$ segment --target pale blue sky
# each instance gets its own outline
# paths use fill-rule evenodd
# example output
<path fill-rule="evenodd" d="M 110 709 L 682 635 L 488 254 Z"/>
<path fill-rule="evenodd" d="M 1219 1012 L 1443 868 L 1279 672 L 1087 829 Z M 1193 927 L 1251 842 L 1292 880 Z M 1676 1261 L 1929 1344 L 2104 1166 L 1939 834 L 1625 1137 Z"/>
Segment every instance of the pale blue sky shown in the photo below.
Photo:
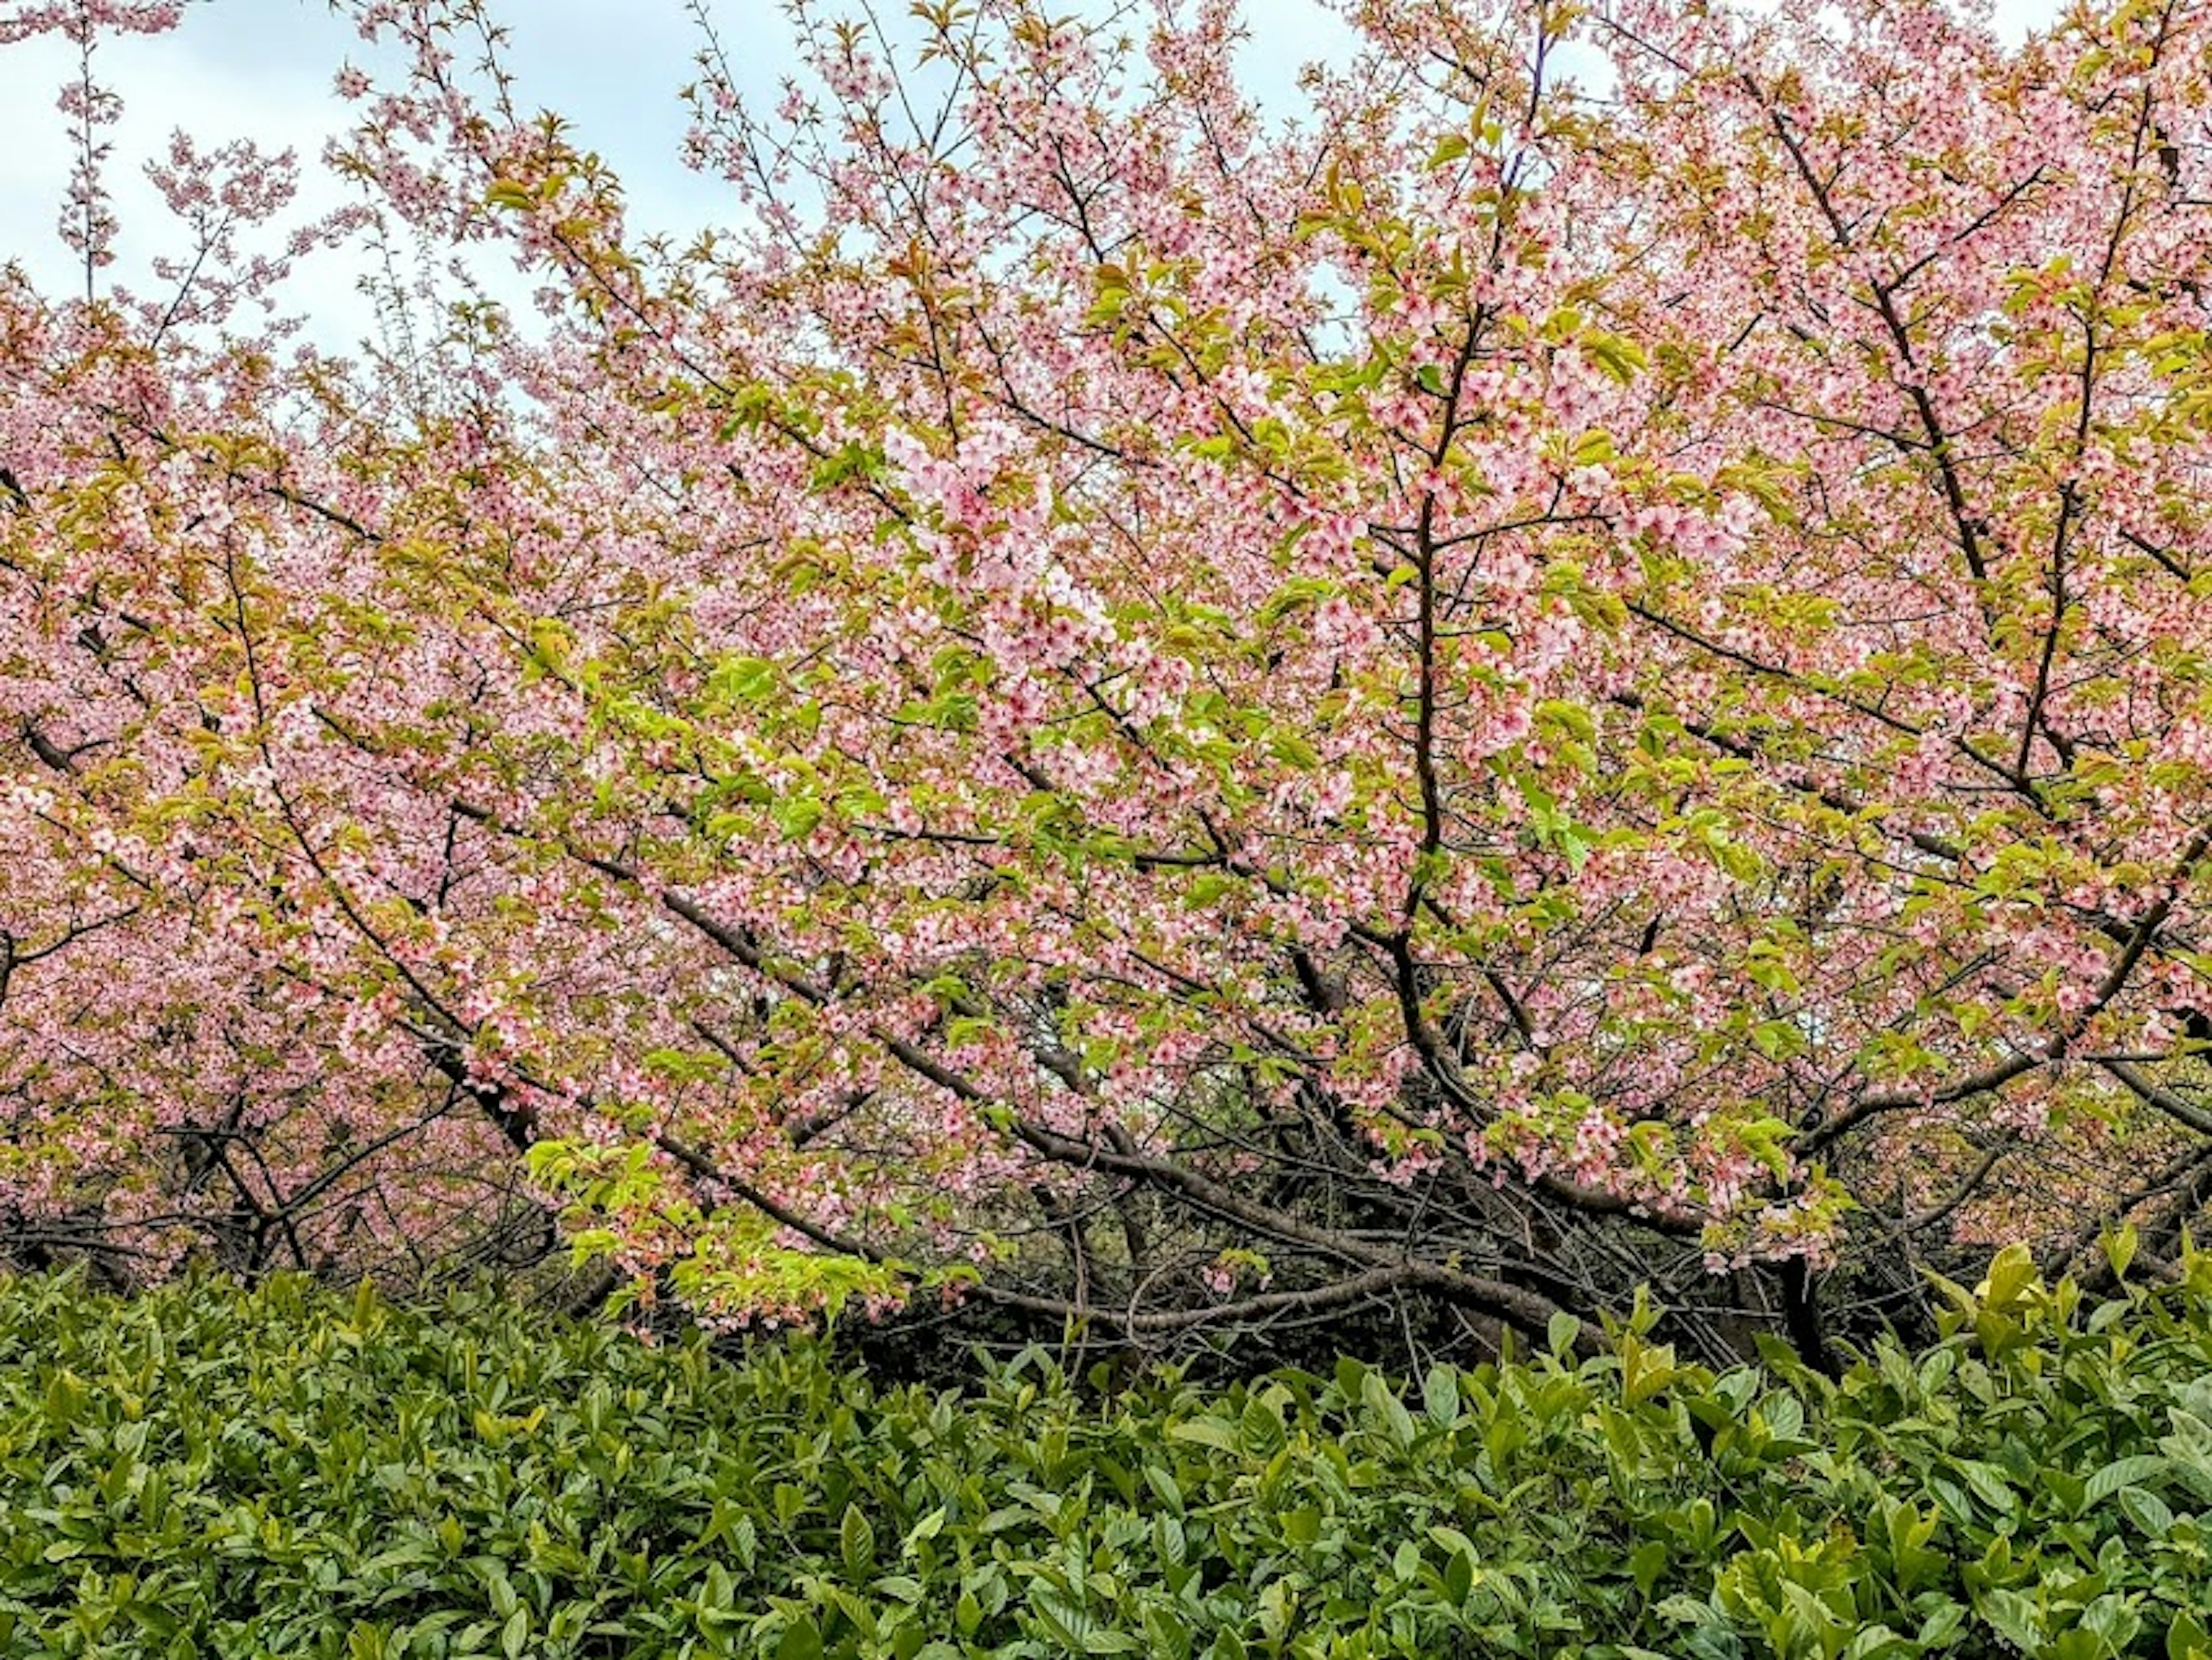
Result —
<path fill-rule="evenodd" d="M 363 52 L 355 31 L 319 0 L 196 0 L 179 30 L 162 38 L 113 41 L 100 47 L 100 73 L 126 100 L 111 175 L 125 226 L 119 275 L 136 287 L 150 283 L 143 262 L 159 251 L 159 215 L 138 169 L 179 125 L 210 142 L 245 136 L 297 149 L 307 166 L 308 204 L 327 205 L 343 198 L 335 182 L 319 177 L 319 153 L 347 119 L 331 87 L 336 67 Z M 685 231 L 722 219 L 714 182 L 688 174 L 674 159 L 688 117 L 675 92 L 694 75 L 698 36 L 682 0 L 513 0 L 496 8 L 514 29 L 513 62 L 524 101 L 569 116 L 582 143 L 604 153 L 625 179 L 636 225 Z M 70 155 L 52 98 L 73 70 L 73 55 L 58 40 L 0 50 L 0 259 L 21 258 L 43 284 L 67 292 L 82 278 L 53 230 Z M 1340 52 L 1348 35 L 1317 0 L 1246 0 L 1252 39 L 1240 65 L 1255 92 L 1288 106 L 1299 64 Z M 709 0 L 723 46 L 753 91 L 768 96 L 793 66 L 790 32 L 775 0 Z M 319 339 L 343 346 L 368 327 L 368 306 L 353 291 L 358 264 L 324 254 L 313 270 Z M 2057 0 L 1997 0 L 2000 27 L 2016 35 L 2054 15 Z M 884 14 L 902 14 L 904 0 L 885 0 Z"/>

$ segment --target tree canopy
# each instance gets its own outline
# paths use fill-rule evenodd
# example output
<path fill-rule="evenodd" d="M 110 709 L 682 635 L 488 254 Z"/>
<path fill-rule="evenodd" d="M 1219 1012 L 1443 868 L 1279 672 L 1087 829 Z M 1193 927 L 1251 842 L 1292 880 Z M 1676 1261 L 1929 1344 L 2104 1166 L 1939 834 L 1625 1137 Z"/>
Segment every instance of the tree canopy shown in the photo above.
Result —
<path fill-rule="evenodd" d="M 285 164 L 181 138 L 155 172 L 176 222 L 161 293 L 112 283 L 101 39 L 173 25 L 179 7 L 77 0 L 0 25 L 85 42 L 62 112 L 82 159 L 63 225 L 86 262 L 82 293 L 0 283 L 0 1201 L 19 1253 L 89 1252 L 142 1277 L 204 1251 L 239 1265 L 343 1268 L 526 1243 L 544 1205 L 650 1294 L 744 1320 L 963 1296 L 1149 1345 L 1407 1301 L 1523 1329 L 1620 1305 L 1647 1280 L 1716 1349 L 1777 1324 L 1819 1353 L 1820 1274 L 1848 1300 L 1911 1294 L 1917 1259 L 2020 1238 L 2082 1256 L 2124 1219 L 2155 1263 L 2212 1195 L 2206 855 L 2212 848 L 2212 399 L 2205 283 L 2212 278 L 2212 13 L 2185 0 L 2075 9 L 2020 48 L 1935 0 L 1785 5 L 1357 0 L 1358 61 L 1309 73 L 1301 116 L 1269 118 L 1238 87 L 1227 0 L 1091 24 L 1028 0 L 932 0 L 905 29 L 800 3 L 810 75 L 773 112 L 748 108 L 706 36 L 688 158 L 727 208 L 726 229 L 683 246 L 631 233 L 619 182 L 559 120 L 526 112 L 481 0 L 349 0 L 364 31 L 407 53 L 398 79 L 343 70 L 357 206 L 301 223 Z M 341 357 L 271 322 L 313 307 L 289 266 L 321 240 L 509 251 L 541 287 L 533 317 L 470 291 L 388 295 L 384 338 Z"/>

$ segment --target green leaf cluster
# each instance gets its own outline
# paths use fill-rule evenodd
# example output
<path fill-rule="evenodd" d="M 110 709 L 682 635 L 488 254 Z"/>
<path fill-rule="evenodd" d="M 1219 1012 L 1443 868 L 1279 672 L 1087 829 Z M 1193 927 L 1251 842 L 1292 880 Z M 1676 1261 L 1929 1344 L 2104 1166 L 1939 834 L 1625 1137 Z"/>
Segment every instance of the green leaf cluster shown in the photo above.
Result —
<path fill-rule="evenodd" d="M 697 1336 L 660 1347 L 480 1295 L 410 1309 L 277 1280 L 249 1292 L 204 1280 L 118 1302 L 70 1280 L 0 1282 L 0 1652 L 11 1657 L 761 1657 L 955 1660 L 1127 1654 L 1185 1660 L 1534 1656 L 1607 1659 L 2027 1656 L 2212 1657 L 2212 1262 L 2190 1258 L 2182 1281 L 2090 1308 L 2008 1256 L 1977 1292 L 1950 1286 L 1949 1334 L 1924 1353 L 1885 1344 L 1831 1383 L 1783 1355 L 1718 1375 L 1626 1329 L 1596 1358 L 1578 1358 L 1571 1329 L 1534 1360 L 1433 1371 L 1410 1389 L 1359 1364 L 1206 1389 L 1168 1375 L 1116 1395 L 1079 1385 L 1034 1352 L 956 1392 L 878 1386 L 805 1341 L 722 1353 Z"/>

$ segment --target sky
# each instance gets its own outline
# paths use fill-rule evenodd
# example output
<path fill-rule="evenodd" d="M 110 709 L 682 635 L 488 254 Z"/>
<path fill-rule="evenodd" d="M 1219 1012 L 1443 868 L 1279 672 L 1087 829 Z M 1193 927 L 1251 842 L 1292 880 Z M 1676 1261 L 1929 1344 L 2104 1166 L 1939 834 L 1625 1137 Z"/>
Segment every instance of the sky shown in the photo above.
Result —
<path fill-rule="evenodd" d="M 139 168 L 179 126 L 208 143 L 250 136 L 268 148 L 295 147 L 303 164 L 302 210 L 323 210 L 349 198 L 318 161 L 325 143 L 345 129 L 348 108 L 331 90 L 335 70 L 349 59 L 373 67 L 355 30 L 322 0 L 192 0 L 182 26 L 166 36 L 105 40 L 99 49 L 95 73 L 125 100 L 109 179 L 125 227 L 117 274 L 141 292 L 155 288 L 144 262 L 159 252 L 161 212 Z M 689 117 L 676 92 L 693 76 L 700 37 L 684 0 L 513 0 L 495 8 L 514 33 L 511 58 L 523 102 L 567 115 L 582 146 L 599 150 L 624 179 L 634 227 L 686 232 L 722 219 L 717 182 L 687 173 L 675 158 Z M 82 288 L 82 269 L 55 233 L 71 155 L 53 98 L 76 70 L 72 49 L 51 37 L 0 50 L 0 261 L 20 259 L 49 293 Z M 1290 107 L 1300 64 L 1340 54 L 1350 35 L 1318 0 L 1245 0 L 1250 36 L 1239 71 L 1262 100 Z M 709 15 L 748 92 L 768 102 L 794 64 L 791 35 L 776 0 L 707 0 Z M 343 349 L 371 328 L 371 306 L 359 292 L 361 256 L 345 252 L 315 255 L 301 275 L 316 297 L 312 332 L 320 344 Z M 2055 15 L 2058 0 L 1996 0 L 1999 30 L 2014 39 Z M 0 0 L 0 23 L 27 1 Z M 902 0 L 888 0 L 886 14 L 903 12 Z"/>

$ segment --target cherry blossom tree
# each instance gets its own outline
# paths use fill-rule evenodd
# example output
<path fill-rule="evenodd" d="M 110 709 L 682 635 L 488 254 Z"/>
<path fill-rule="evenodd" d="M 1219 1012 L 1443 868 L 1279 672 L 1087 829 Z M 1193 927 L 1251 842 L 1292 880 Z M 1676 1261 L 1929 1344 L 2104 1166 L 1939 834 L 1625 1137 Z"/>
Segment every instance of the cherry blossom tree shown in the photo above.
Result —
<path fill-rule="evenodd" d="M 1305 116 L 1272 122 L 1238 88 L 1226 0 L 1082 22 L 1025 0 L 933 0 L 908 29 L 799 4 L 809 74 L 773 112 L 747 108 L 708 34 L 688 158 L 726 206 L 727 229 L 684 246 L 631 232 L 618 182 L 560 121 L 524 112 L 477 0 L 354 0 L 363 32 L 408 55 L 391 85 L 345 69 L 358 210 L 290 228 L 287 167 L 183 141 L 157 171 L 185 247 L 161 296 L 106 289 L 86 230 L 88 295 L 0 294 L 0 702 L 5 702 L 0 1195 L 21 1240 L 164 1270 L 190 1253 L 328 1268 L 514 1245 L 548 1205 L 635 1286 L 733 1319 L 962 1297 L 1141 1347 L 1418 1302 L 1488 1331 L 1625 1308 L 1645 1284 L 1716 1351 L 1772 1327 L 1823 1359 L 1822 1305 L 1911 1298 L 1919 1264 L 2025 1237 L 2090 1271 L 2163 1259 L 2212 1195 L 2206 922 L 2212 812 L 2207 336 L 2212 15 L 2183 0 L 2076 10 L 2017 50 L 1935 0 L 1781 6 L 1358 0 L 1358 61 L 1308 75 Z M 466 289 L 348 362 L 250 315 L 309 246 L 361 230 L 512 256 L 542 286 L 527 319 Z M 71 111 L 100 109 L 91 43 L 168 13 L 82 1 L 30 17 L 87 42 Z M 70 212 L 97 224 L 101 155 L 91 138 Z"/>

